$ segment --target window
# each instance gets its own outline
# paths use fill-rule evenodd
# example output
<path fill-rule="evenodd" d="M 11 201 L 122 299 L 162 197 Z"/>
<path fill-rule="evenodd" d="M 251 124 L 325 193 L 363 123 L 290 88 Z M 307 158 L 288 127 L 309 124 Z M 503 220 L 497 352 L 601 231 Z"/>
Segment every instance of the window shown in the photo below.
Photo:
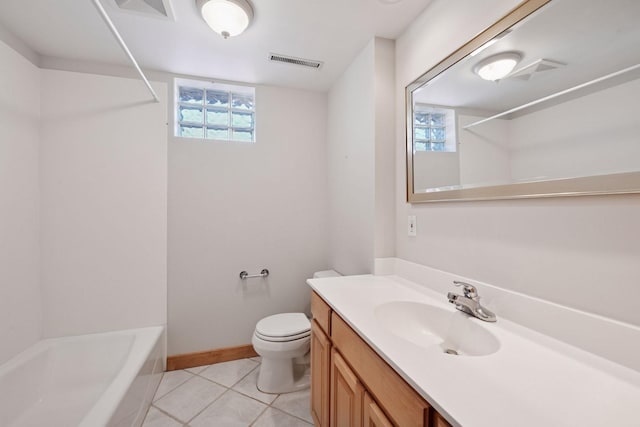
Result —
<path fill-rule="evenodd" d="M 181 137 L 233 141 L 255 142 L 255 89 L 251 87 L 238 86 L 176 79 L 176 120 L 175 135 Z"/>
<path fill-rule="evenodd" d="M 414 151 L 456 151 L 455 116 L 455 110 L 436 108 L 422 104 L 416 104 L 414 110 L 414 119 L 413 123 L 414 137 Z"/>

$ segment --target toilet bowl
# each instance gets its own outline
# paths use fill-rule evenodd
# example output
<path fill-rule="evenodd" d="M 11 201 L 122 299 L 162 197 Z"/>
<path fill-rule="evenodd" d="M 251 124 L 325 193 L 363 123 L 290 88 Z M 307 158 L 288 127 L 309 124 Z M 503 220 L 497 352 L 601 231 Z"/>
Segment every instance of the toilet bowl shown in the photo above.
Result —
<path fill-rule="evenodd" d="M 287 393 L 308 388 L 310 384 L 309 365 L 310 337 L 310 320 L 302 313 L 282 313 L 263 318 L 257 323 L 252 339 L 253 348 L 262 358 L 258 376 L 257 385 L 258 389 L 265 393 Z M 341 276 L 337 272 L 331 270 L 314 273 L 314 278 Z"/>
<path fill-rule="evenodd" d="M 262 358 L 257 384 L 259 390 L 266 393 L 285 393 L 303 389 L 309 386 L 309 377 L 304 356 L 310 351 L 310 322 L 303 313 L 283 313 L 267 317 L 259 321 L 252 338 L 252 343 L 255 350 Z"/>

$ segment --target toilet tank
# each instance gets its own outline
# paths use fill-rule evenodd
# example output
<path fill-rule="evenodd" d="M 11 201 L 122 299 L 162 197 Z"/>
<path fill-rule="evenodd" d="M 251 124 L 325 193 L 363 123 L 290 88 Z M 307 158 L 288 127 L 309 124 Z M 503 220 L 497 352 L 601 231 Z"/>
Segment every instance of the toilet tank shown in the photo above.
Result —
<path fill-rule="evenodd" d="M 341 276 L 341 274 L 334 270 L 323 270 L 325 271 L 320 271 L 316 272 L 313 274 L 313 278 L 319 278 L 336 277 Z"/>
<path fill-rule="evenodd" d="M 341 274 L 334 270 L 324 270 L 322 271 L 314 272 L 313 275 L 313 279 L 320 278 L 337 277 L 342 276 Z M 309 318 L 311 318 L 311 308 L 310 304 L 308 304 L 304 311 L 305 315 Z"/>

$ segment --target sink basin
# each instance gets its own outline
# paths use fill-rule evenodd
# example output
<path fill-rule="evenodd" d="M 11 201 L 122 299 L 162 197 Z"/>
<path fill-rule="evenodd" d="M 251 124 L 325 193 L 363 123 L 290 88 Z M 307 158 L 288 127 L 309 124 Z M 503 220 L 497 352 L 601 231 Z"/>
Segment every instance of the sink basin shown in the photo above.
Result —
<path fill-rule="evenodd" d="M 499 349 L 500 345 L 499 341 L 489 330 L 458 310 L 451 311 L 428 304 L 405 301 L 396 301 L 380 305 L 375 308 L 375 317 L 383 327 L 395 335 L 416 345 L 427 348 L 433 348 L 448 354 L 470 356 L 482 356 L 494 353 Z"/>

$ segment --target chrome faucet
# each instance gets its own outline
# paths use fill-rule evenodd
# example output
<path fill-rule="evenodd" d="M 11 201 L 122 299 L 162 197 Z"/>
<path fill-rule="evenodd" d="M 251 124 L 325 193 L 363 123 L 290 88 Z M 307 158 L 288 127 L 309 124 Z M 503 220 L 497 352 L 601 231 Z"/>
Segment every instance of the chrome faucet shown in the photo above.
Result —
<path fill-rule="evenodd" d="M 464 282 L 458 281 L 453 281 L 454 285 L 463 287 L 463 295 L 460 295 L 449 292 L 447 296 L 450 303 L 455 305 L 456 309 L 487 322 L 495 322 L 496 318 L 495 314 L 481 305 L 479 301 L 481 299 L 478 295 L 477 290 L 474 286 Z"/>

